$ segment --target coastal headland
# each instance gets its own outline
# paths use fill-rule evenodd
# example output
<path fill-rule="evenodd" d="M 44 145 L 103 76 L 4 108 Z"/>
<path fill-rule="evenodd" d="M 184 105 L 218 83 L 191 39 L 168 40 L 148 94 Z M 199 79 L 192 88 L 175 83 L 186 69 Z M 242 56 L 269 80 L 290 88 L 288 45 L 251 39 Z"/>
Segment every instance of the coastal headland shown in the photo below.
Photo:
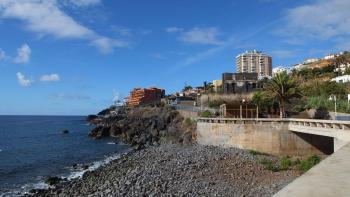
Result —
<path fill-rule="evenodd" d="M 121 109 L 112 116 L 108 110 L 101 115 L 88 118 L 97 126 L 91 131 L 90 136 L 98 139 L 104 136 L 111 136 L 131 145 L 133 149 L 128 153 L 106 165 L 94 171 L 86 172 L 82 178 L 56 184 L 55 188 L 47 190 L 37 190 L 32 196 L 165 196 L 169 195 L 184 196 L 272 196 L 302 173 L 295 168 L 289 168 L 285 170 L 275 170 L 274 166 L 278 165 L 279 159 L 278 157 L 236 148 L 227 148 L 199 145 L 195 143 L 195 123 L 188 119 L 183 119 L 178 112 L 170 107 L 140 107 L 129 109 Z"/>

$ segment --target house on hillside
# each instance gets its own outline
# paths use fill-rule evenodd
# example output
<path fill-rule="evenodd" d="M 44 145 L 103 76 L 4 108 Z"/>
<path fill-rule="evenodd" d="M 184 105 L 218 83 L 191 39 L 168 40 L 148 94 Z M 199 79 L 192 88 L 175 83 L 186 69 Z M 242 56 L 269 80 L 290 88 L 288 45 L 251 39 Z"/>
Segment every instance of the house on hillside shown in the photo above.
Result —
<path fill-rule="evenodd" d="M 344 76 L 339 76 L 331 79 L 331 81 L 334 81 L 338 83 L 346 83 L 350 82 L 350 75 L 342 75 Z"/>
<path fill-rule="evenodd" d="M 272 72 L 273 76 L 274 76 L 279 73 L 284 72 L 290 73 L 291 71 L 291 69 L 287 67 L 279 66 L 274 68 L 273 68 Z"/>

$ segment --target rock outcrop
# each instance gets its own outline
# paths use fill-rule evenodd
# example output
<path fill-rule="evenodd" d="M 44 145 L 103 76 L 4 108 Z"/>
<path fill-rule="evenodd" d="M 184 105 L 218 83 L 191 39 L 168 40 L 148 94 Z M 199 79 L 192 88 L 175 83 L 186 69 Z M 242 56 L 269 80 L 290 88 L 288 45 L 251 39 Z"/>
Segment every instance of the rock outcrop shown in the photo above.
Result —
<path fill-rule="evenodd" d="M 130 144 L 137 149 L 147 146 L 153 145 L 157 145 L 164 142 L 177 143 L 191 143 L 192 137 L 193 125 L 188 125 L 180 114 L 175 110 L 170 107 L 138 107 L 129 109 L 125 108 L 120 109 L 116 115 L 103 117 L 96 125 L 95 119 L 91 122 L 97 126 L 90 132 L 89 136 L 97 139 L 108 136 L 115 137 L 126 143 Z"/>

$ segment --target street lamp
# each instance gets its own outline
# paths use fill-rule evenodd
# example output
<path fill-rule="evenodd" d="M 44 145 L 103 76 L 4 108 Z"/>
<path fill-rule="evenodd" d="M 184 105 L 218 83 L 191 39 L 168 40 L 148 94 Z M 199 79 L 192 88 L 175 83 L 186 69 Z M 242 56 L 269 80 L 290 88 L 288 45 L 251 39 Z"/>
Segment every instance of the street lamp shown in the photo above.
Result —
<path fill-rule="evenodd" d="M 336 117 L 337 115 L 337 100 L 336 95 L 331 95 L 329 98 L 330 101 L 334 101 L 335 115 Z"/>
<path fill-rule="evenodd" d="M 240 104 L 240 118 L 242 119 L 243 118 L 242 115 L 242 104 L 245 104 L 246 100 L 244 99 L 243 98 Z"/>

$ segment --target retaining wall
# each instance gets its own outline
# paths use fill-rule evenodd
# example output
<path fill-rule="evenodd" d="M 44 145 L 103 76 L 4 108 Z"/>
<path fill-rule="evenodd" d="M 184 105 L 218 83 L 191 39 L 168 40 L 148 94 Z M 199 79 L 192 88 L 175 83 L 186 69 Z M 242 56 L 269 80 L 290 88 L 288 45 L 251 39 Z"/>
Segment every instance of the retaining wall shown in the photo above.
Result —
<path fill-rule="evenodd" d="M 249 149 L 276 155 L 299 155 L 322 154 L 332 154 L 334 145 L 333 138 L 329 137 L 308 134 L 292 132 L 288 130 L 288 122 L 284 121 L 256 122 L 247 123 L 247 122 L 240 124 L 239 121 L 235 123 L 221 123 L 203 122 L 199 121 L 197 124 L 197 143 L 205 145 L 210 145 L 228 147 L 236 147 L 244 149 Z"/>

